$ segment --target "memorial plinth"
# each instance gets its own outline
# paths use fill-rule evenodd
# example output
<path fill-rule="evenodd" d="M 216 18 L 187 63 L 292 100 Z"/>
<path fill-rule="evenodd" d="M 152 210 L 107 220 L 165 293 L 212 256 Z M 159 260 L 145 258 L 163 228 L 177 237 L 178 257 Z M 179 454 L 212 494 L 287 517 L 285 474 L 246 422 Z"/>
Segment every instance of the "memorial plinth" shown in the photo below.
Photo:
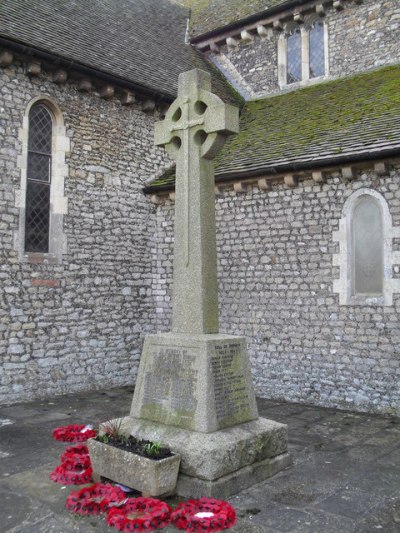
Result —
<path fill-rule="evenodd" d="M 131 416 L 175 426 L 180 428 L 204 433 L 208 433 L 258 418 L 250 368 L 246 354 L 245 338 L 218 334 L 195 335 L 169 333 L 149 336 L 145 341 L 140 364 L 131 411 Z"/>
<path fill-rule="evenodd" d="M 224 498 L 269 477 L 289 464 L 286 425 L 259 418 L 256 403 L 245 338 L 218 333 L 218 306 L 213 158 L 223 145 L 227 136 L 238 131 L 238 110 L 224 103 L 211 92 L 210 75 L 198 69 L 180 75 L 178 96 L 167 112 L 165 120 L 156 124 L 155 136 L 156 144 L 164 146 L 176 161 L 175 241 L 172 309 L 172 332 L 148 336 L 144 343 L 130 415 L 124 421 L 124 427 L 137 437 L 160 442 L 182 456 L 177 488 L 178 494 L 188 497 L 212 496 Z"/>

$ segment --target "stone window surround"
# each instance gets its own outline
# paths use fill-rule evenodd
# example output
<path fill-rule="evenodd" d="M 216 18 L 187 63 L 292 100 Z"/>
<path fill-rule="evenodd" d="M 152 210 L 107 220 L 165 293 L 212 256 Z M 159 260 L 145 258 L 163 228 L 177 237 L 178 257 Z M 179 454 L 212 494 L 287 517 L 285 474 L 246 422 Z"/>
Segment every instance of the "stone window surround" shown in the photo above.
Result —
<path fill-rule="evenodd" d="M 68 174 L 68 168 L 65 162 L 65 156 L 70 150 L 70 141 L 66 134 L 62 113 L 57 104 L 48 95 L 40 95 L 30 101 L 25 110 L 22 126 L 19 131 L 19 139 L 22 145 L 21 155 L 17 159 L 17 165 L 21 172 L 21 186 L 15 193 L 15 205 L 19 210 L 19 226 L 14 235 L 14 248 L 17 252 L 21 262 L 44 263 L 56 263 L 61 262 L 62 256 L 66 251 L 66 237 L 63 230 L 63 217 L 68 211 L 68 201 L 64 194 L 64 186 L 65 178 Z M 32 107 L 38 103 L 42 103 L 51 113 L 53 121 L 52 158 L 50 195 L 50 212 L 49 253 L 41 253 L 25 252 L 25 218 L 27 175 L 28 142 L 29 130 L 29 114 Z"/>
<path fill-rule="evenodd" d="M 309 37 L 310 25 L 297 25 L 300 29 L 301 41 L 302 75 L 301 81 L 288 84 L 287 81 L 287 38 L 289 31 L 293 29 L 293 24 L 287 25 L 287 29 L 281 33 L 278 39 L 278 83 L 280 88 L 287 88 L 285 87 L 295 88 L 315 82 L 319 82 L 329 76 L 328 34 L 328 28 L 326 23 L 322 21 L 324 32 L 324 48 L 325 74 L 322 76 L 310 78 L 309 71 Z M 317 17 L 314 21 L 318 21 Z"/>
<path fill-rule="evenodd" d="M 339 252 L 333 255 L 333 265 L 340 267 L 340 278 L 333 281 L 333 292 L 339 294 L 339 305 L 393 306 L 393 293 L 400 293 L 400 279 L 393 278 L 393 266 L 400 263 L 400 252 L 393 252 L 392 247 L 393 239 L 400 239 L 400 227 L 393 227 L 390 213 L 387 202 L 382 195 L 373 189 L 361 188 L 352 194 L 346 201 L 343 208 L 342 217 L 339 221 L 339 230 L 333 233 L 333 240 L 339 244 Z M 383 294 L 379 296 L 353 294 L 352 281 L 352 252 L 351 248 L 352 236 L 352 215 L 358 199 L 365 195 L 370 195 L 378 201 L 382 213 L 383 233 L 383 259 L 384 263 L 383 278 Z"/>

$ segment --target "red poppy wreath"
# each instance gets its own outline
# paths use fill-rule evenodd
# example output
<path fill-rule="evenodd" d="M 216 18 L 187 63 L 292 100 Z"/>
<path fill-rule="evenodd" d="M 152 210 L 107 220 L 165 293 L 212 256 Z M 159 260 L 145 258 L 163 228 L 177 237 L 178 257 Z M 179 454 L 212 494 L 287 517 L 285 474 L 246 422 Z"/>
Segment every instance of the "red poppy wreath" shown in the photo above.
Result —
<path fill-rule="evenodd" d="M 96 483 L 91 486 L 80 490 L 71 492 L 66 502 L 66 508 L 75 513 L 82 515 L 97 515 L 108 510 L 112 506 L 118 504 L 126 499 L 125 493 L 119 488 L 109 484 Z"/>
<path fill-rule="evenodd" d="M 166 503 L 156 499 L 139 497 L 140 498 L 128 498 L 123 506 L 119 507 L 113 507 L 108 511 L 106 520 L 109 525 L 114 527 L 118 530 L 124 532 L 130 532 L 153 531 L 164 527 L 168 525 L 170 516 L 171 509 Z"/>
<path fill-rule="evenodd" d="M 84 470 L 91 467 L 91 462 L 89 454 L 81 454 L 67 451 L 62 454 L 61 459 L 61 464 L 64 465 L 66 470 L 75 471 Z"/>
<path fill-rule="evenodd" d="M 93 471 L 91 466 L 84 468 L 82 464 L 60 463 L 50 474 L 50 479 L 55 482 L 68 485 L 73 484 L 77 485 L 90 483 L 93 481 L 92 477 Z"/>
<path fill-rule="evenodd" d="M 62 426 L 54 429 L 52 435 L 54 439 L 59 441 L 66 442 L 85 442 L 89 438 L 95 437 L 98 433 L 89 426 L 81 425 L 69 425 L 67 426 Z"/>
<path fill-rule="evenodd" d="M 226 502 L 219 500 L 207 498 L 201 498 L 197 500 L 192 500 L 179 504 L 175 510 L 171 514 L 171 522 L 174 526 L 187 532 L 209 532 L 220 531 L 232 527 L 236 522 L 236 513 L 234 508 Z"/>
<path fill-rule="evenodd" d="M 65 462 L 70 461 L 74 459 L 77 461 L 78 457 L 85 456 L 89 456 L 89 454 L 88 447 L 84 444 L 78 444 L 80 445 L 72 446 L 68 446 L 66 447 L 64 452 L 61 456 L 61 462 Z"/>

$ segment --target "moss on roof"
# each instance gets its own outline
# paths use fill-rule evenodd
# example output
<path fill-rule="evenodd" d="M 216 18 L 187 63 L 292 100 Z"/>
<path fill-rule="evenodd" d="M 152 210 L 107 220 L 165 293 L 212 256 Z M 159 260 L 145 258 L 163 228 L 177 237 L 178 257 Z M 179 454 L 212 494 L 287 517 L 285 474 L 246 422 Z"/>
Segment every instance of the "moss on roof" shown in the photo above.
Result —
<path fill-rule="evenodd" d="M 215 162 L 217 178 L 252 175 L 278 171 L 285 168 L 308 168 L 317 162 L 321 164 L 352 158 L 365 159 L 390 150 L 400 151 L 400 65 L 367 72 L 351 77 L 314 85 L 284 94 L 249 102 L 245 106 L 241 115 L 239 133 L 229 138 Z M 154 181 L 148 188 L 152 190 L 174 187 L 174 176 L 171 172 Z"/>

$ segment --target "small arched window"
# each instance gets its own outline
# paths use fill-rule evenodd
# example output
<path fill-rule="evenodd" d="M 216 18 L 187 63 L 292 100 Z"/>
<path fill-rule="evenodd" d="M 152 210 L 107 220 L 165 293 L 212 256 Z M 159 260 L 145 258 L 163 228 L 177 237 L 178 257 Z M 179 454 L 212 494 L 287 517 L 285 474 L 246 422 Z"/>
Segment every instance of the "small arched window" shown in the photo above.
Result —
<path fill-rule="evenodd" d="M 365 188 L 355 191 L 346 201 L 343 208 L 342 217 L 339 221 L 339 229 L 333 233 L 333 240 L 339 244 L 339 250 L 333 257 L 333 264 L 339 267 L 340 278 L 333 280 L 333 292 L 339 293 L 339 304 L 344 305 L 382 305 L 389 306 L 393 305 L 393 293 L 400 293 L 400 285 L 399 280 L 393 278 L 393 265 L 399 264 L 399 253 L 393 251 L 393 239 L 400 238 L 400 228 L 392 226 L 392 220 L 387 202 L 384 197 L 375 190 Z"/>
<path fill-rule="evenodd" d="M 383 295 L 383 269 L 384 263 L 383 252 L 383 225 L 381 209 L 378 200 L 372 196 L 366 194 L 359 197 L 353 208 L 352 221 L 352 250 L 353 254 L 352 277 L 352 289 L 353 295 Z"/>
<path fill-rule="evenodd" d="M 25 212 L 25 251 L 45 253 L 49 252 L 50 216 L 50 195 L 52 160 L 53 118 L 51 113 L 43 103 L 38 103 L 32 107 L 29 114 L 27 177 Z"/>

